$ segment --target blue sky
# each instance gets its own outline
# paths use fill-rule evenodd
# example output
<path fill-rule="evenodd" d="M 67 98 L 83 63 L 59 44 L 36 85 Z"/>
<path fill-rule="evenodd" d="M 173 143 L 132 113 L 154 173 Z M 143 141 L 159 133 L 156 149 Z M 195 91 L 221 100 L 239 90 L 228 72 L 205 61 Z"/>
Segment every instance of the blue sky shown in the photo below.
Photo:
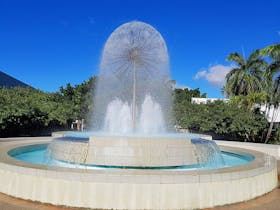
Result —
<path fill-rule="evenodd" d="M 129 0 L 102 0 L 98 1 L 90 0 L 32 0 L 19 1 L 9 0 L 0 0 L 0 70 L 13 76 L 36 88 L 50 92 L 56 91 L 68 82 L 74 85 L 80 83 L 93 75 L 97 75 L 102 49 L 110 33 L 118 26 L 128 21 L 137 20 L 149 23 L 161 33 L 165 40 L 169 51 L 171 76 L 179 86 L 194 88 L 198 87 L 210 97 L 221 97 L 221 87 L 224 76 L 231 66 L 225 59 L 229 53 L 237 51 L 247 55 L 254 50 L 280 41 L 280 0 L 260 0 L 250 1 L 240 0 L 220 1 L 214 0 L 210 1 L 194 0 L 172 0 L 168 1 L 150 0 L 133 1 Z"/>

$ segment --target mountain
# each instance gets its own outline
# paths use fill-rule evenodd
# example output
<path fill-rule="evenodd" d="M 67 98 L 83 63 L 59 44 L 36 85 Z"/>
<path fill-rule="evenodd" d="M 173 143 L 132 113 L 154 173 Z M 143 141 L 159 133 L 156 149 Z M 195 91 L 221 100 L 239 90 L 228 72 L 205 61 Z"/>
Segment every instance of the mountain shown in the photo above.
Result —
<path fill-rule="evenodd" d="M 30 87 L 30 86 L 24 83 L 1 71 L 0 72 L 0 87 L 14 87 L 18 86 L 25 87 Z"/>

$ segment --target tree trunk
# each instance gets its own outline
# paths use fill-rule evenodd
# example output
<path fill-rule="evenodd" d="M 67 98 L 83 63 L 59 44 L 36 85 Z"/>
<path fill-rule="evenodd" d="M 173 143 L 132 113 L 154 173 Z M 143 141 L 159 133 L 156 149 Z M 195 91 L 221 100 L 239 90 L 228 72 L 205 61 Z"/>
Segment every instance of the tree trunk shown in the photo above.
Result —
<path fill-rule="evenodd" d="M 272 130 L 273 126 L 273 124 L 274 124 L 272 120 L 271 120 L 269 128 L 267 133 L 266 138 L 264 143 L 266 144 L 268 141 L 271 135 Z"/>
<path fill-rule="evenodd" d="M 266 138 L 264 143 L 267 143 L 268 142 L 271 135 L 272 130 L 274 122 L 275 116 L 275 110 L 279 107 L 274 106 L 273 109 L 271 120 L 269 128 L 267 133 Z M 269 110 L 270 112 L 270 107 Z M 269 112 L 268 115 L 269 117 Z"/>
<path fill-rule="evenodd" d="M 266 104 L 268 104 L 266 101 L 265 106 L 265 116 L 268 121 L 269 117 L 270 109 L 271 106 L 270 104 L 268 105 Z M 268 132 L 267 130 L 266 135 L 264 133 L 262 140 L 264 140 L 264 143 L 268 141 L 266 140 Z M 264 138 L 265 135 L 265 140 Z"/>

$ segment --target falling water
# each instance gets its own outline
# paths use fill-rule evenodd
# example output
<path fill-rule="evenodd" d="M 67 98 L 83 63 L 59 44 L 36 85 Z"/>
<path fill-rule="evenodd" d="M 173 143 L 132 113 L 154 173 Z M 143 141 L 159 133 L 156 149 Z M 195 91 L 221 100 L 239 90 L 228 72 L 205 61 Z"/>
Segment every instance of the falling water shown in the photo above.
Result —
<path fill-rule="evenodd" d="M 198 139 L 193 139 L 191 140 L 193 145 L 195 146 L 195 153 L 197 160 L 198 164 L 202 167 L 206 167 L 215 168 L 219 166 L 223 166 L 225 165 L 224 160 L 222 156 L 222 154 L 219 148 L 215 142 L 213 141 L 205 140 L 200 138 Z"/>
<path fill-rule="evenodd" d="M 141 112 L 139 121 L 139 125 L 138 132 L 142 132 L 146 134 L 149 133 L 161 133 L 165 131 L 165 127 L 162 110 L 160 105 L 156 102 L 153 99 L 150 95 L 146 95 L 146 96 L 141 108 Z"/>
<path fill-rule="evenodd" d="M 99 75 L 94 99 L 93 130 L 101 130 L 107 133 L 159 133 L 165 130 L 167 119 L 170 119 L 171 101 L 171 91 L 168 82 L 170 81 L 169 70 L 169 61 L 167 49 L 165 42 L 160 33 L 154 27 L 142 22 L 134 21 L 122 25 L 113 32 L 108 39 L 104 47 L 99 71 Z"/>
<path fill-rule="evenodd" d="M 122 133 L 120 134 L 127 133 L 132 133 L 132 124 L 131 107 L 127 102 L 123 102 L 120 98 L 116 98 L 108 104 L 108 105 L 105 118 L 104 130 L 110 133 Z"/>
<path fill-rule="evenodd" d="M 116 98 L 109 103 L 107 107 L 104 125 L 104 131 L 108 132 L 111 134 L 129 134 L 133 133 L 132 112 L 132 106 L 118 98 Z M 140 109 L 137 106 L 137 110 L 141 111 L 136 113 L 136 128 L 135 133 L 151 134 L 152 133 L 161 133 L 165 131 L 165 127 L 164 122 L 162 110 L 160 105 L 148 94 L 145 97 Z"/>

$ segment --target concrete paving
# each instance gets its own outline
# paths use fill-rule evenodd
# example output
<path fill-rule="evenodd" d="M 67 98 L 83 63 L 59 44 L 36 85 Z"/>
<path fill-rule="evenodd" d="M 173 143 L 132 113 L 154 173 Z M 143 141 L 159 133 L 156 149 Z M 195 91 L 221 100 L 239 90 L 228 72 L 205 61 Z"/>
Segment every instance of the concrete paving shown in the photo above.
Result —
<path fill-rule="evenodd" d="M 280 188 L 278 185 L 278 188 L 272 191 L 272 192 L 265 195 L 252 200 L 236 204 L 228 205 L 220 207 L 212 208 L 212 210 L 279 210 L 280 208 Z"/>

